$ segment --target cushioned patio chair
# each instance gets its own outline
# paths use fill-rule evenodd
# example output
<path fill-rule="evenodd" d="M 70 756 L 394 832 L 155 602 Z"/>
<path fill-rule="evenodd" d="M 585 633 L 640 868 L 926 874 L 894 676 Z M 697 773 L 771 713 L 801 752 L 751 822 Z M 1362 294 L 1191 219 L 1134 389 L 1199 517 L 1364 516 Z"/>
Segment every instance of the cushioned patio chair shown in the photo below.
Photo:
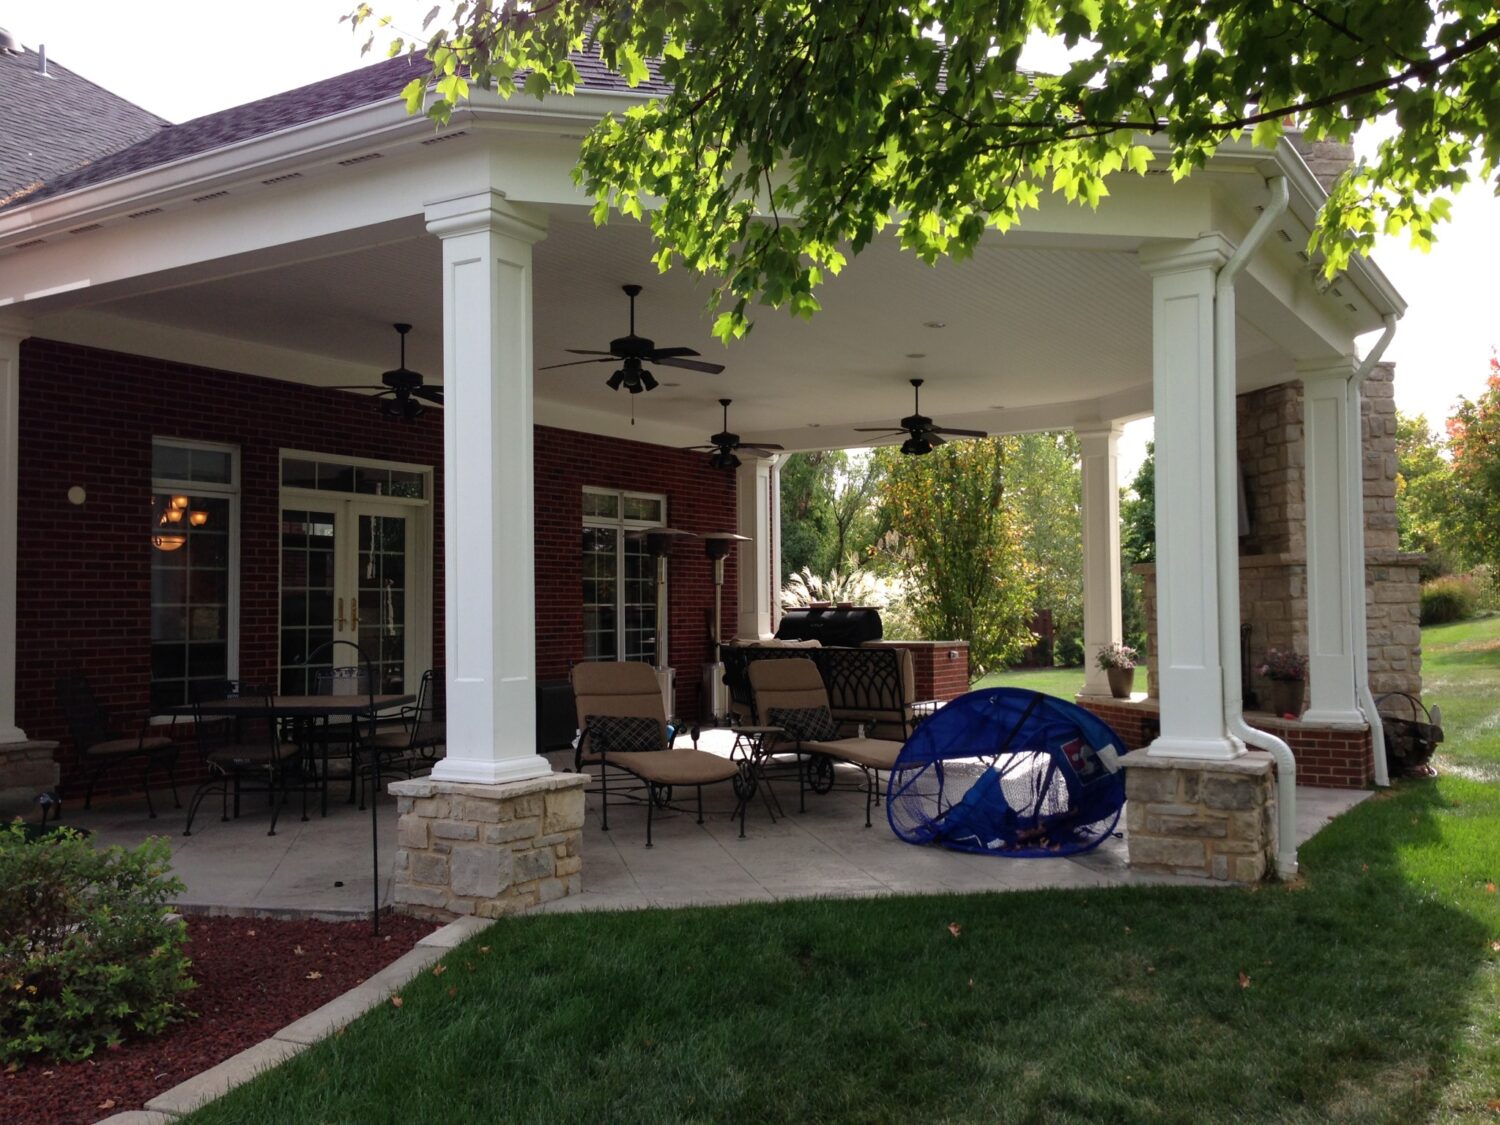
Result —
<path fill-rule="evenodd" d="M 769 754 L 792 753 L 799 757 L 799 805 L 805 812 L 805 789 L 810 785 L 819 791 L 827 791 L 810 776 L 820 769 L 831 770 L 834 761 L 857 766 L 864 773 L 866 794 L 865 825 L 871 827 L 871 807 L 879 798 L 879 772 L 892 770 L 903 744 L 892 740 L 843 736 L 851 721 L 836 721 L 830 711 L 827 691 L 815 663 L 806 659 L 777 659 L 751 662 L 748 672 L 758 722 L 764 726 L 779 728 L 786 733 L 770 745 Z"/>
<path fill-rule="evenodd" d="M 246 715 L 229 717 L 206 712 L 215 700 L 204 698 L 195 701 L 195 724 L 199 748 L 210 774 L 190 799 L 184 836 L 190 836 L 192 825 L 203 799 L 216 788 L 221 793 L 221 820 L 229 821 L 231 797 L 234 818 L 239 818 L 242 790 L 267 791 L 273 812 L 267 835 L 275 835 L 276 823 L 294 777 L 300 779 L 303 796 L 302 820 L 307 820 L 306 796 L 309 777 L 303 769 L 302 748 L 284 739 L 274 709 L 274 692 L 268 687 L 239 686 L 238 698 L 244 700 L 260 699 L 260 706 Z"/>
<path fill-rule="evenodd" d="M 137 762 L 142 764 L 142 778 L 150 819 L 156 817 L 149 781 L 151 766 L 160 764 L 166 768 L 176 807 L 181 808 L 175 782 L 175 769 L 178 747 L 170 738 L 151 734 L 150 714 L 142 714 L 139 730 L 134 735 L 122 736 L 81 672 L 73 672 L 59 679 L 56 685 L 58 701 L 78 753 L 80 765 L 87 771 L 84 808 L 91 807 L 92 794 L 99 776 L 114 766 Z"/>
<path fill-rule="evenodd" d="M 580 734 L 574 766 L 581 773 L 587 765 L 599 765 L 602 800 L 602 828 L 608 832 L 608 781 L 611 768 L 625 772 L 645 785 L 648 815 L 646 846 L 651 848 L 654 808 L 669 806 L 674 787 L 693 787 L 697 795 L 697 823 L 703 824 L 702 786 L 735 781 L 742 776 L 737 762 L 704 751 L 673 747 L 668 743 L 666 718 L 661 689 L 653 667 L 639 662 L 583 662 L 574 667 L 571 674 Z M 741 838 L 744 834 L 744 814 L 749 788 L 735 783 Z"/>

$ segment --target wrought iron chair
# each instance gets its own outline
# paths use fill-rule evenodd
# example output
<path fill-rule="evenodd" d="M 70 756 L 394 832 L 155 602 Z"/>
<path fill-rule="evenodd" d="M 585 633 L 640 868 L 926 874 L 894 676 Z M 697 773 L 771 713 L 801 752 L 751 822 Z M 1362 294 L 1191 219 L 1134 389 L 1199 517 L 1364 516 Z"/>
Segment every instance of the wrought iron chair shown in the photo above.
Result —
<path fill-rule="evenodd" d="M 703 824 L 702 786 L 724 782 L 733 782 L 737 800 L 735 814 L 740 820 L 740 837 L 744 836 L 744 810 L 752 789 L 746 785 L 739 763 L 705 751 L 670 746 L 667 735 L 667 722 L 660 686 L 653 667 L 640 662 L 583 662 L 574 667 L 571 674 L 581 735 L 575 757 L 575 768 L 581 773 L 587 765 L 599 766 L 602 800 L 602 828 L 608 832 L 609 773 L 612 768 L 634 777 L 646 787 L 647 822 L 646 847 L 652 847 L 652 827 L 656 807 L 670 807 L 674 787 L 693 787 L 697 792 L 697 823 Z"/>
<path fill-rule="evenodd" d="M 783 659 L 751 662 L 748 672 L 758 721 L 763 726 L 780 728 L 786 735 L 769 743 L 766 754 L 791 753 L 799 758 L 799 807 L 805 812 L 805 791 L 808 786 L 825 793 L 832 785 L 833 762 L 841 762 L 858 767 L 865 776 L 865 827 L 871 827 L 871 806 L 880 802 L 879 773 L 893 769 L 903 742 L 865 737 L 862 732 L 854 737 L 842 736 L 842 729 L 852 724 L 850 720 L 835 721 L 830 711 L 827 691 L 817 667 L 811 659 Z"/>
<path fill-rule="evenodd" d="M 90 808 L 95 785 L 101 775 L 113 766 L 138 761 L 143 764 L 142 781 L 146 796 L 150 819 L 156 817 L 149 781 L 152 765 L 165 765 L 176 808 L 181 806 L 175 783 L 175 769 L 178 747 L 169 737 L 150 734 L 150 714 L 142 715 L 140 728 L 135 735 L 122 737 L 114 732 L 108 713 L 98 699 L 85 676 L 75 671 L 59 679 L 56 686 L 58 701 L 78 753 L 80 762 L 87 772 L 84 807 Z"/>
<path fill-rule="evenodd" d="M 209 777 L 200 785 L 190 801 L 184 835 L 190 836 L 193 823 L 204 797 L 217 788 L 221 795 L 221 820 L 229 821 L 231 797 L 235 819 L 240 815 L 241 795 L 249 782 L 255 791 L 266 791 L 273 809 L 267 835 L 275 835 L 276 823 L 294 777 L 300 779 L 303 798 L 302 820 L 308 819 L 306 806 L 307 776 L 303 769 L 302 750 L 297 744 L 283 740 L 274 708 L 273 689 L 240 685 L 239 699 L 260 701 L 261 706 L 248 709 L 246 715 L 224 718 L 204 711 L 214 701 L 201 697 L 195 704 L 195 723 L 200 750 L 209 770 Z"/>
<path fill-rule="evenodd" d="M 373 781 L 375 792 L 379 794 L 382 774 L 402 770 L 409 779 L 420 769 L 430 769 L 446 742 L 446 676 L 443 667 L 425 671 L 419 685 L 417 702 L 413 705 L 401 708 L 398 716 L 401 726 L 396 729 L 376 730 L 360 739 L 357 750 L 360 757 L 359 772 Z M 360 802 L 363 809 L 363 789 Z"/>

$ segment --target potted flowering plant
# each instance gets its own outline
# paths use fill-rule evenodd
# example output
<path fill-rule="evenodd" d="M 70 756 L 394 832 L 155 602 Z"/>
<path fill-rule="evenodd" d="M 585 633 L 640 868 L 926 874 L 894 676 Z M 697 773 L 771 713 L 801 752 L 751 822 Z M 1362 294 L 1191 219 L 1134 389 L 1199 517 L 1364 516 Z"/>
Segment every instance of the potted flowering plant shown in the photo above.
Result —
<path fill-rule="evenodd" d="M 1133 689 L 1133 683 L 1138 654 L 1134 648 L 1120 643 L 1110 643 L 1101 648 L 1096 657 L 1096 665 L 1106 672 L 1112 697 L 1124 699 L 1129 698 Z"/>
<path fill-rule="evenodd" d="M 1302 714 L 1304 690 L 1308 667 L 1307 657 L 1293 650 L 1281 650 L 1273 648 L 1267 651 L 1265 658 L 1259 669 L 1259 674 L 1270 681 L 1272 710 L 1278 716 L 1297 718 Z"/>

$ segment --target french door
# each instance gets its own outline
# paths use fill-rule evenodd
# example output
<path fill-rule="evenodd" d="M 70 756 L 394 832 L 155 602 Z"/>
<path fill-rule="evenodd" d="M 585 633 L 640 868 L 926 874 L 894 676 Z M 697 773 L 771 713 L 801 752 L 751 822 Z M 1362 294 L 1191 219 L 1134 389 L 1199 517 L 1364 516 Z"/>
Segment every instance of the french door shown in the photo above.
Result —
<path fill-rule="evenodd" d="M 375 693 L 410 693 L 430 661 L 430 567 L 424 547 L 425 507 L 379 498 L 282 493 L 280 691 L 290 695 L 317 691 L 319 678 L 358 668 L 367 660 L 373 670 Z"/>

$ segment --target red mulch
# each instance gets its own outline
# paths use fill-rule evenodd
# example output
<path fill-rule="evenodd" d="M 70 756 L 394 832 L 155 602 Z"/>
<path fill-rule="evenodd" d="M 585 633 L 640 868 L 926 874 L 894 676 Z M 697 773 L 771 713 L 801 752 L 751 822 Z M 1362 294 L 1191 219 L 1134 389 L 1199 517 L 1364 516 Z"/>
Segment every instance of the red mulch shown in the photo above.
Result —
<path fill-rule="evenodd" d="M 191 1015 L 155 1038 L 127 1042 L 115 1051 L 102 1050 L 84 1062 L 59 1064 L 30 1063 L 15 1072 L 0 1074 L 0 1122 L 82 1125 L 143 1105 L 147 1100 L 269 1036 L 363 981 L 409 950 L 433 929 L 433 924 L 402 916 L 382 916 L 379 937 L 372 935 L 369 921 L 335 922 L 189 916 L 187 920 L 192 973 L 199 987 L 184 996 Z"/>

